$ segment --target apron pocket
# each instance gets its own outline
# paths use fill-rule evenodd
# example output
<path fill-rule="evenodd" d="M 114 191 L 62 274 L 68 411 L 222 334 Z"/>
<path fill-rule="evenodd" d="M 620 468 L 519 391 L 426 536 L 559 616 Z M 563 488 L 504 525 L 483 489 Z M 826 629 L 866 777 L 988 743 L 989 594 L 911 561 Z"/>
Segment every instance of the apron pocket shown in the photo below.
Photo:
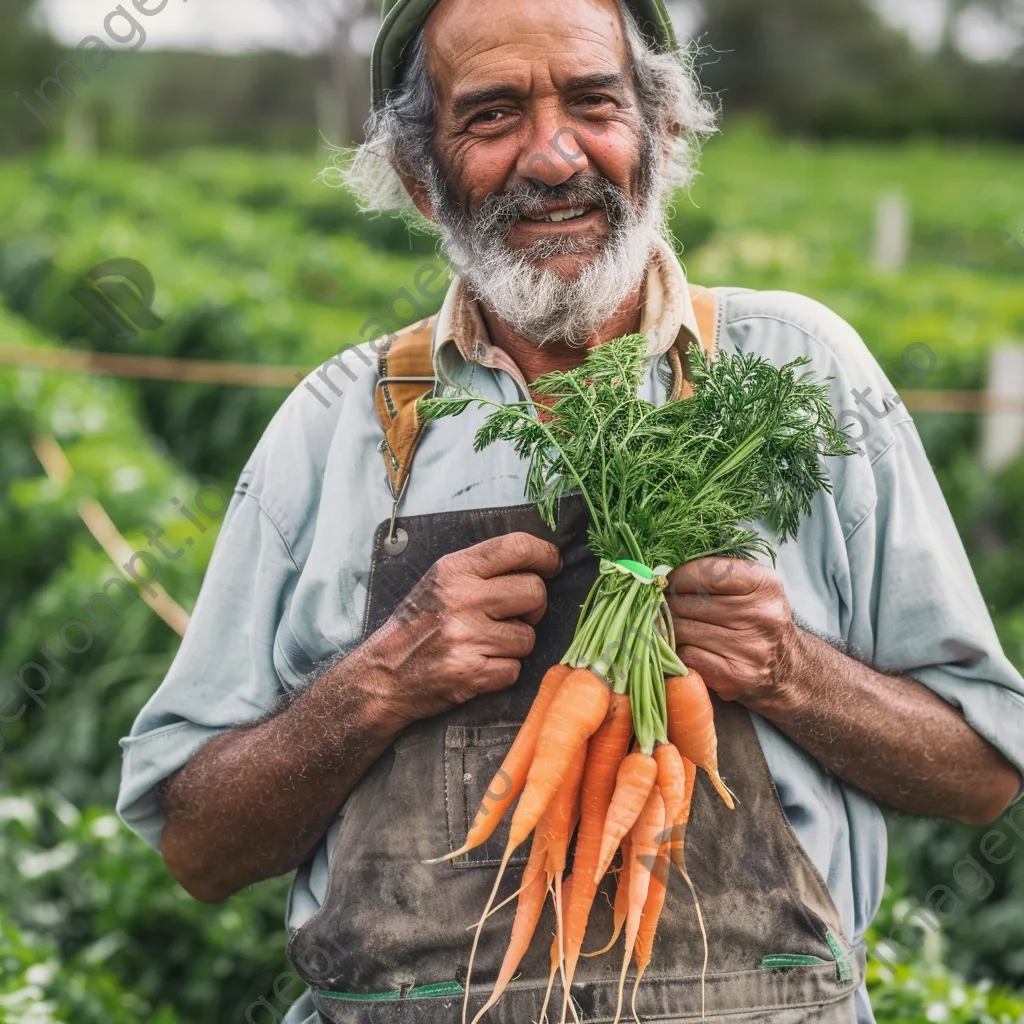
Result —
<path fill-rule="evenodd" d="M 445 734 L 445 789 L 446 821 L 450 851 L 462 846 L 482 800 L 518 733 L 521 723 L 512 724 L 448 727 Z M 456 869 L 499 865 L 508 841 L 513 804 L 488 840 L 475 849 L 449 863 Z M 530 844 L 525 842 L 509 861 L 510 865 L 524 865 L 528 859 Z M 499 779 L 496 786 L 503 786 L 503 781 Z"/>

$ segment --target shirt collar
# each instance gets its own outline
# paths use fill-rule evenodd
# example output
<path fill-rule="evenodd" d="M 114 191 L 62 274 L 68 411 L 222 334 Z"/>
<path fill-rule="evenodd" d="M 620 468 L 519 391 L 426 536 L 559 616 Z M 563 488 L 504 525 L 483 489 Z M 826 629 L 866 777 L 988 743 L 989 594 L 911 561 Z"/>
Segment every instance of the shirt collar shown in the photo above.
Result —
<path fill-rule="evenodd" d="M 435 371 L 442 384 L 451 384 L 460 370 L 470 363 L 508 372 L 526 393 L 529 387 L 510 355 L 491 341 L 478 302 L 470 293 L 464 281 L 456 275 L 449 287 L 437 317 L 433 338 L 433 359 Z M 648 355 L 652 358 L 666 353 L 683 333 L 684 348 L 690 341 L 699 342 L 699 333 L 684 269 L 669 244 L 661 239 L 652 250 L 645 279 L 640 332 L 649 338 Z"/>

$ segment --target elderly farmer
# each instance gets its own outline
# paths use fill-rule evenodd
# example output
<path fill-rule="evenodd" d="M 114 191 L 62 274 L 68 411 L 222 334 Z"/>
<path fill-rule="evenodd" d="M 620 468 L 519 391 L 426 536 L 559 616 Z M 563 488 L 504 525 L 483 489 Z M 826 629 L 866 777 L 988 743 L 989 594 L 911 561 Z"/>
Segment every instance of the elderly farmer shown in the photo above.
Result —
<path fill-rule="evenodd" d="M 296 870 L 288 912 L 289 956 L 308 988 L 287 1013 L 288 1022 L 443 1022 L 458 1018 L 473 923 L 492 883 L 502 833 L 455 863 L 421 863 L 462 843 L 470 814 L 529 707 L 543 667 L 559 660 L 594 572 L 579 506 L 569 503 L 554 535 L 524 502 L 524 465 L 507 446 L 472 452 L 479 412 L 422 426 L 413 401 L 437 381 L 464 383 L 497 400 L 521 401 L 539 374 L 580 364 L 589 348 L 634 331 L 650 338 L 645 397 L 659 404 L 684 387 L 686 344 L 754 352 L 777 364 L 807 355 L 841 408 L 849 394 L 891 395 L 891 386 L 854 331 L 825 307 L 790 293 L 690 289 L 667 237 L 663 211 L 674 185 L 687 181 L 695 138 L 712 130 L 713 117 L 678 50 L 660 0 L 388 0 L 373 57 L 374 113 L 348 181 L 375 210 L 411 205 L 436 225 L 457 274 L 435 317 L 330 362 L 309 383 L 339 393 L 328 409 L 299 387 L 277 414 L 240 478 L 190 626 L 171 670 L 126 741 L 120 812 L 195 898 L 216 903 L 257 880 Z M 863 936 L 882 895 L 887 838 L 879 805 L 980 825 L 1001 815 L 1019 791 L 1024 744 L 1024 684 L 1002 653 L 953 524 L 910 418 L 899 403 L 877 404 L 858 455 L 827 461 L 833 492 L 819 495 L 797 541 L 781 545 L 777 567 L 730 560 L 680 567 L 670 586 L 678 651 L 716 693 L 724 771 L 742 806 L 715 816 L 706 780 L 700 780 L 687 848 L 710 939 L 706 1008 L 719 1021 L 869 1021 Z M 637 1006 L 641 1018 L 700 1019 L 702 950 L 690 900 L 670 899 Z M 522 1023 L 536 1016 L 548 973 L 546 942 L 537 942 L 491 1020 Z M 583 1019 L 611 1020 L 616 984 L 601 960 L 583 960 L 573 990 Z M 503 955 L 506 927 L 486 929 L 475 967 L 482 997 Z M 601 898 L 587 945 L 602 945 L 612 925 Z M 281 1020 L 283 1003 L 267 993 L 248 1019 Z"/>

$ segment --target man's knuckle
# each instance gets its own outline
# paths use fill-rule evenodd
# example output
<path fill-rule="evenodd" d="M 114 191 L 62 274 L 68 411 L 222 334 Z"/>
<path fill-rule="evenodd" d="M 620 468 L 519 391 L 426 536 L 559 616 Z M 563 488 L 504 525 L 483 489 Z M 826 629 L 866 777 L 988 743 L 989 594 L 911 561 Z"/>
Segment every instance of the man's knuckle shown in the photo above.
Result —
<path fill-rule="evenodd" d="M 457 689 L 465 691 L 471 696 L 474 691 L 478 677 L 487 670 L 487 659 L 480 657 L 461 657 L 451 661 L 447 677 Z"/>
<path fill-rule="evenodd" d="M 518 532 L 507 535 L 506 542 L 510 556 L 518 560 L 524 560 L 532 556 L 534 553 L 537 540 L 530 535 L 522 532 Z"/>
<path fill-rule="evenodd" d="M 510 686 L 516 682 L 521 672 L 521 663 L 517 660 L 512 660 L 505 668 L 502 677 L 503 686 Z"/>
<path fill-rule="evenodd" d="M 457 571 L 462 557 L 462 552 L 453 552 L 440 557 L 431 567 L 424 576 L 421 583 L 432 588 L 437 588 L 448 582 Z"/>
<path fill-rule="evenodd" d="M 519 660 L 503 660 L 499 662 L 493 662 L 490 668 L 482 677 L 487 689 L 492 690 L 505 689 L 517 681 L 521 668 Z"/>
<path fill-rule="evenodd" d="M 473 699 L 476 693 L 465 684 L 461 684 L 454 688 L 450 695 L 450 700 L 453 704 L 458 705 L 464 704 Z"/>
<path fill-rule="evenodd" d="M 442 628 L 443 641 L 455 647 L 460 647 L 470 642 L 474 637 L 474 631 L 465 621 L 458 617 L 451 616 L 445 618 Z"/>
<path fill-rule="evenodd" d="M 522 629 L 517 631 L 518 633 L 519 646 L 522 651 L 524 656 L 532 651 L 536 642 L 536 633 L 534 629 L 528 625 L 524 625 Z"/>
<path fill-rule="evenodd" d="M 539 606 L 546 602 L 547 596 L 547 589 L 543 580 L 538 576 L 532 574 L 525 577 L 524 586 L 525 596 L 531 605 L 535 606 Z"/>
<path fill-rule="evenodd" d="M 706 567 L 706 577 L 712 582 L 720 582 L 727 578 L 732 572 L 734 559 L 727 558 L 723 556 L 717 556 L 710 560 Z M 724 571 L 719 568 L 724 561 L 725 565 Z"/>

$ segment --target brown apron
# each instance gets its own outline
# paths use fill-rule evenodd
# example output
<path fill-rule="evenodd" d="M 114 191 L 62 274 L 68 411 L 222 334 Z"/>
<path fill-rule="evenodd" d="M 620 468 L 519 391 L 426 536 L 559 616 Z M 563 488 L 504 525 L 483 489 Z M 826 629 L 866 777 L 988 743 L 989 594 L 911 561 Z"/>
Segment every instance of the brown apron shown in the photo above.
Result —
<path fill-rule="evenodd" d="M 558 530 L 553 537 L 532 506 L 440 513 L 383 522 L 375 533 L 365 636 L 384 624 L 399 602 L 438 558 L 491 537 L 522 530 L 557 542 L 565 567 L 548 585 L 549 608 L 537 631 L 537 642 L 515 685 L 411 726 L 369 771 L 349 796 L 332 856 L 324 906 L 289 939 L 288 956 L 309 987 L 319 1013 L 333 1024 L 444 1024 L 459 1020 L 473 924 L 485 905 L 507 835 L 507 818 L 491 840 L 458 861 L 429 866 L 420 862 L 460 846 L 479 801 L 528 711 L 544 670 L 562 658 L 598 566 L 586 547 L 586 515 L 578 498 L 563 501 Z M 701 773 L 695 791 L 686 858 L 707 926 L 706 1015 L 721 1023 L 855 1022 L 854 992 L 863 979 L 864 949 L 851 950 L 826 887 L 784 816 L 748 712 L 738 705 L 715 702 L 721 766 L 739 806 L 728 812 Z M 636 1007 L 641 1021 L 700 1021 L 703 949 L 691 894 L 674 871 L 649 968 L 639 988 Z M 554 923 L 549 903 L 516 979 L 485 1019 L 496 1024 L 524 1024 L 537 1018 L 546 985 Z M 621 938 L 609 955 L 580 960 L 573 992 L 582 1021 L 612 1021 L 623 946 Z M 512 905 L 492 916 L 483 929 L 472 980 L 471 1012 L 483 1004 L 500 969 L 514 912 Z M 612 930 L 611 889 L 607 878 L 592 910 L 584 949 L 603 947 Z M 529 850 L 515 856 L 499 896 L 514 892 Z M 402 545 L 386 544 L 396 527 L 404 532 Z"/>

